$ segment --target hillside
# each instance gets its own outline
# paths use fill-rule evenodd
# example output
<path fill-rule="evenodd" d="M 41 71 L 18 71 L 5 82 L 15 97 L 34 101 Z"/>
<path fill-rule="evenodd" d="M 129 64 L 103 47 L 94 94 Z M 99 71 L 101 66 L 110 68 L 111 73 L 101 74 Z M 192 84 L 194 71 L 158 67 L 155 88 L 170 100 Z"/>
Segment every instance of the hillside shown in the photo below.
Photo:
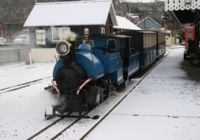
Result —
<path fill-rule="evenodd" d="M 24 23 L 32 8 L 35 3 L 35 0 L 1 0 L 0 7 L 0 22 L 4 23 L 13 23 L 11 24 L 18 23 Z M 163 14 L 164 8 L 164 2 L 159 2 L 155 3 L 119 3 L 116 10 L 117 10 L 116 13 L 123 16 L 129 11 L 129 12 L 138 14 L 141 18 L 144 18 L 146 16 L 150 16 L 157 20 L 159 22 L 160 22 L 160 18 Z M 55 1 L 59 1 L 57 0 L 37 0 L 37 2 L 45 2 L 49 1 L 50 2 Z M 58 0 L 60 1 L 68 1 L 70 0 Z"/>
<path fill-rule="evenodd" d="M 128 13 L 133 13 L 140 16 L 141 19 L 146 18 L 144 17 L 149 16 L 155 19 L 157 22 L 162 23 L 161 20 L 161 16 L 164 15 L 164 2 L 150 3 L 141 3 L 137 2 L 139 3 L 120 3 L 118 6 L 117 13 L 118 13 L 123 16 L 126 14 L 124 13 L 130 12 Z M 121 12 L 121 11 L 125 11 L 126 12 Z"/>

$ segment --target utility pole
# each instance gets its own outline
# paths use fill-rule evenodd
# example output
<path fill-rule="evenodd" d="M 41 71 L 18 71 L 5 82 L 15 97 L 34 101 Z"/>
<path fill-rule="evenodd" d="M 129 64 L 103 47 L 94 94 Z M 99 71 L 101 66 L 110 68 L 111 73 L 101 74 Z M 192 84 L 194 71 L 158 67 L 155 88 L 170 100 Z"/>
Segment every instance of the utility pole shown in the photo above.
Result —
<path fill-rule="evenodd" d="M 126 14 L 126 18 L 127 16 L 130 21 L 130 8 L 128 2 L 129 1 L 125 1 L 128 14 L 127 12 Z"/>

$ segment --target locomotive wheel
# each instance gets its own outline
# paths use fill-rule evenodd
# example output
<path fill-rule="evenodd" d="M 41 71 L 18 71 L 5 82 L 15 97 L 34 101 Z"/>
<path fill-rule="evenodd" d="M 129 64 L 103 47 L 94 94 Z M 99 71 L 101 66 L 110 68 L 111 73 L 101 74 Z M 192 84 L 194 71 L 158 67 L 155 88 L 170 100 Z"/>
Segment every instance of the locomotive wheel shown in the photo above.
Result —
<path fill-rule="evenodd" d="M 99 104 L 102 102 L 102 93 L 100 89 L 96 87 L 91 87 L 90 89 L 89 87 L 88 93 L 86 95 L 86 102 L 88 106 L 89 111 L 90 110 L 94 108 Z"/>

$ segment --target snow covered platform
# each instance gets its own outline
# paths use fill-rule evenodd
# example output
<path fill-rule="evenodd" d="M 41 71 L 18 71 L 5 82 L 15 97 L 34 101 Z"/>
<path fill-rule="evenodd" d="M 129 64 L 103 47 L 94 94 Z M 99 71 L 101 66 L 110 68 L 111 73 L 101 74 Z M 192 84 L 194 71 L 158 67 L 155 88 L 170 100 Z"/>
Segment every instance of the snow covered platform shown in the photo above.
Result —
<path fill-rule="evenodd" d="M 135 88 L 116 109 L 112 111 L 110 115 L 103 121 L 90 133 L 89 133 L 85 139 L 90 140 L 104 139 L 127 140 L 196 140 L 200 140 L 200 72 L 200 68 L 191 67 L 189 63 L 183 61 L 183 53 L 184 49 L 180 47 L 176 47 L 169 50 L 170 52 L 168 56 L 140 83 L 138 87 Z"/>
<path fill-rule="evenodd" d="M 52 76 L 53 66 L 54 68 L 55 63 L 38 63 L 31 65 L 26 65 L 23 63 L 18 63 L 14 64 L 4 65 L 0 66 L 0 89 L 6 88 L 11 86 L 15 86 L 16 85 L 21 84 L 39 79 L 48 77 Z"/>

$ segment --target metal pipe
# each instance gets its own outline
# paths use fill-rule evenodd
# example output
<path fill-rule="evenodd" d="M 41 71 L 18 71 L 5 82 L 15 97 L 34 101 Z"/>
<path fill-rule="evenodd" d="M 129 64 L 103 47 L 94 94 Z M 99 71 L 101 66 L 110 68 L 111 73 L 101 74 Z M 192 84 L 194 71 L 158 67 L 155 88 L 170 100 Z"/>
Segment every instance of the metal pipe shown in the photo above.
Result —
<path fill-rule="evenodd" d="M 76 95 L 79 95 L 81 90 L 90 82 L 94 79 L 92 78 L 88 78 L 90 79 L 85 80 L 79 87 L 76 93 Z"/>
<path fill-rule="evenodd" d="M 58 94 L 60 94 L 60 92 L 55 82 L 56 81 L 54 81 L 52 80 L 51 84 L 52 82 L 52 87 L 55 89 Z"/>

